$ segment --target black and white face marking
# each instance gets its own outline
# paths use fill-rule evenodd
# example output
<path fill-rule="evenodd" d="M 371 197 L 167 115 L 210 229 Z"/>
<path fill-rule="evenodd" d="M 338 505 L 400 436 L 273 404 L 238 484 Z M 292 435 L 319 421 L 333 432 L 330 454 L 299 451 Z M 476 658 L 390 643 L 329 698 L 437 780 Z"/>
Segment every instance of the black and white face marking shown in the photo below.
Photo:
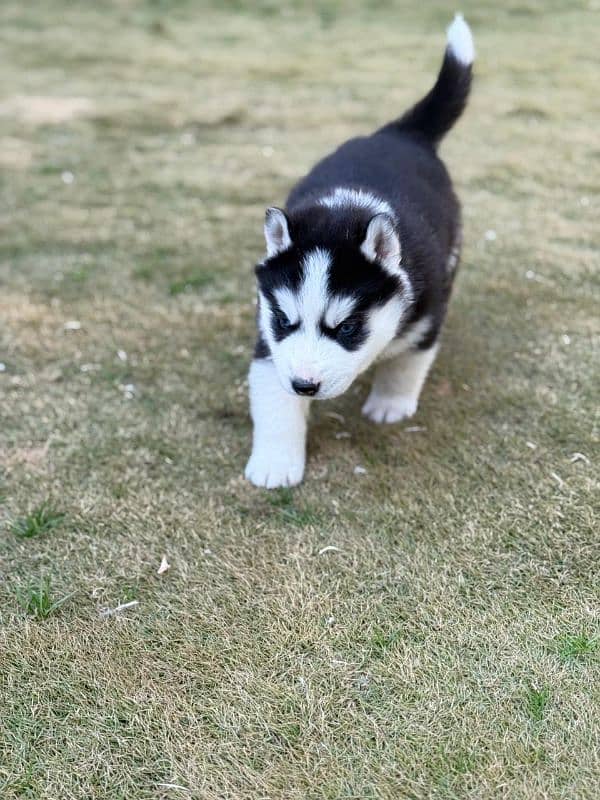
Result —
<path fill-rule="evenodd" d="M 365 315 L 354 311 L 358 304 L 352 296 L 334 298 L 330 301 L 324 316 L 320 321 L 319 326 L 322 335 L 328 337 L 349 351 L 357 350 L 363 342 L 366 336 Z M 275 341 L 280 342 L 298 330 L 301 324 L 294 299 L 287 298 L 283 295 L 281 290 L 274 290 L 275 302 L 271 304 L 271 329 Z M 291 310 L 291 318 L 282 310 L 282 306 Z"/>
<path fill-rule="evenodd" d="M 411 299 L 409 281 L 400 266 L 400 246 L 391 218 L 385 214 L 375 214 L 361 240 L 338 243 L 331 249 L 320 246 L 302 248 L 292 240 L 286 215 L 281 210 L 269 210 L 265 227 L 268 258 L 257 269 L 259 288 L 259 326 L 274 362 L 280 382 L 287 391 L 294 394 L 294 384 L 318 387 L 312 394 L 319 399 L 334 397 L 344 392 L 358 375 L 365 370 L 393 338 Z"/>

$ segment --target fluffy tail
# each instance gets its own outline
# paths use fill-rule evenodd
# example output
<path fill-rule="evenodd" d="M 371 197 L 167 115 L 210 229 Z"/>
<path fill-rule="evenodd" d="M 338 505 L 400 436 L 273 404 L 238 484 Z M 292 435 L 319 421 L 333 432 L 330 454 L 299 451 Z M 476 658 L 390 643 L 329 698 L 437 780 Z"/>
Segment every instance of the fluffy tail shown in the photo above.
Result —
<path fill-rule="evenodd" d="M 399 131 L 412 132 L 423 135 L 435 146 L 450 129 L 461 115 L 466 105 L 470 89 L 472 76 L 472 65 L 475 53 L 472 35 L 469 27 L 461 14 L 457 14 L 447 31 L 447 45 L 442 64 L 436 83 L 427 95 L 399 119 L 385 128 Z"/>

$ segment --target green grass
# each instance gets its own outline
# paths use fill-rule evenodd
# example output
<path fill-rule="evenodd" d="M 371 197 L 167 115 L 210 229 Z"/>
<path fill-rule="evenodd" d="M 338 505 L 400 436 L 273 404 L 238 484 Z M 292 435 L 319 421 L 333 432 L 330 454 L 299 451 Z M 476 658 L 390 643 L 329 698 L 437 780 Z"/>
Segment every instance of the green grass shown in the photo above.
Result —
<path fill-rule="evenodd" d="M 583 658 L 596 655 L 599 651 L 599 640 L 595 637 L 590 637 L 584 633 L 573 635 L 563 637 L 560 643 L 560 654 L 563 659 L 568 660 Z"/>
<path fill-rule="evenodd" d="M 42 576 L 38 581 L 27 586 L 17 588 L 16 593 L 17 598 L 24 611 L 28 614 L 40 620 L 44 620 L 57 611 L 74 593 L 67 595 L 57 600 L 52 600 L 50 579 L 46 576 Z"/>
<path fill-rule="evenodd" d="M 48 502 L 44 502 L 26 516 L 18 518 L 10 523 L 10 530 L 17 536 L 21 538 L 32 538 L 48 532 L 57 527 L 65 519 L 65 514 L 54 509 Z"/>
<path fill-rule="evenodd" d="M 319 518 L 317 514 L 309 508 L 299 508 L 294 502 L 294 490 L 287 488 L 281 488 L 269 493 L 267 499 L 269 503 L 278 510 L 280 520 L 289 524 L 301 526 L 312 524 L 318 524 Z"/>
<path fill-rule="evenodd" d="M 245 379 L 254 344 L 254 264 L 261 256 L 264 207 L 282 204 L 293 181 L 340 141 L 384 123 L 430 87 L 453 6 L 399 0 L 231 3 L 142 0 L 96 3 L 6 1 L 0 6 L 0 362 L 0 644 L 0 797 L 42 800 L 340 800 L 594 800 L 600 793 L 598 461 L 598 188 L 600 184 L 597 31 L 600 13 L 593 2 L 467 2 L 461 7 L 475 32 L 478 59 L 472 103 L 441 149 L 464 205 L 464 253 L 441 350 L 413 423 L 381 429 L 360 418 L 368 374 L 342 398 L 313 408 L 306 480 L 297 490 L 257 492 L 241 478 L 251 438 Z M 171 568 L 157 574 L 164 554 Z"/>
<path fill-rule="evenodd" d="M 173 282 L 169 286 L 169 293 L 173 296 L 193 290 L 197 290 L 209 285 L 213 282 L 212 276 L 204 273 L 193 273 Z"/>
<path fill-rule="evenodd" d="M 550 689 L 546 687 L 538 689 L 531 687 L 527 690 L 526 703 L 527 712 L 531 720 L 535 723 L 539 723 L 543 718 L 550 699 Z"/>

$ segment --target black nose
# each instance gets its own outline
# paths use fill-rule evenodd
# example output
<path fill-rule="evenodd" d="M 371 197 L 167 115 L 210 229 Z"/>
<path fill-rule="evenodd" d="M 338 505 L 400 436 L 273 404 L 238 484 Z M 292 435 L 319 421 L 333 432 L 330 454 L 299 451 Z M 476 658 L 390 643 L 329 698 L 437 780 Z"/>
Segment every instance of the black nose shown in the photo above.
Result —
<path fill-rule="evenodd" d="M 302 395 L 312 396 L 316 394 L 320 387 L 320 383 L 316 383 L 299 379 L 293 379 L 292 382 L 292 387 L 297 394 Z"/>

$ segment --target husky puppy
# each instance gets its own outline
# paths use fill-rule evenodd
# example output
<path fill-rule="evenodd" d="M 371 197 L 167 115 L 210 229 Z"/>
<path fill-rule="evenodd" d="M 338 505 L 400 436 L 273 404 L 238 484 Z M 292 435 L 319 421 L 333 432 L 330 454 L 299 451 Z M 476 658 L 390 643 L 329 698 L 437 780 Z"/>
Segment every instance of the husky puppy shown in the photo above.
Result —
<path fill-rule="evenodd" d="M 377 360 L 372 390 L 361 411 L 376 423 L 395 423 L 415 413 L 423 384 L 436 355 L 461 246 L 460 207 L 446 169 L 436 152 L 439 142 L 460 116 L 469 95 L 474 49 L 470 28 L 459 14 L 448 28 L 446 50 L 437 80 L 430 92 L 408 112 L 369 136 L 351 139 L 317 164 L 290 192 L 285 209 L 268 208 L 265 221 L 266 257 L 256 268 L 258 287 L 258 339 L 249 374 L 250 408 L 254 426 L 252 453 L 245 471 L 246 478 L 257 486 L 270 488 L 297 485 L 304 475 L 308 409 L 312 399 L 330 399 L 344 393 L 357 377 Z"/>

